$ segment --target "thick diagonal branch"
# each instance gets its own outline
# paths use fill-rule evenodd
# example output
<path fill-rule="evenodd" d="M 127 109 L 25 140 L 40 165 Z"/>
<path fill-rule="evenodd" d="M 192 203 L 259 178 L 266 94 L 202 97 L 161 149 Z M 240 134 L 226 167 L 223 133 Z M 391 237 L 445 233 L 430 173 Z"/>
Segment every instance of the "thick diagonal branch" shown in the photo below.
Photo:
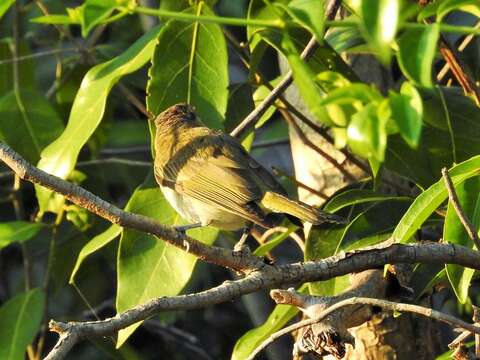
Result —
<path fill-rule="evenodd" d="M 18 154 L 4 143 L 0 143 L 0 158 L 19 176 L 23 179 L 43 186 L 63 195 L 72 202 L 113 223 L 123 227 L 130 228 L 154 235 L 179 248 L 194 255 L 202 260 L 239 271 L 244 271 L 262 266 L 262 262 L 259 258 L 247 253 L 236 254 L 229 250 L 224 248 L 206 245 L 199 241 L 187 236 L 171 227 L 163 225 L 148 217 L 124 211 L 102 199 L 81 187 L 49 174 L 31 165 Z"/>
<path fill-rule="evenodd" d="M 59 342 L 46 359 L 62 359 L 69 350 L 77 342 L 86 338 L 110 335 L 137 322 L 144 320 L 159 312 L 175 310 L 188 310 L 210 306 L 229 301 L 242 295 L 265 289 L 298 283 L 321 280 L 327 280 L 338 276 L 380 267 L 386 264 L 407 263 L 434 263 L 438 264 L 453 263 L 471 268 L 480 269 L 480 254 L 465 247 L 451 244 L 429 243 L 422 243 L 409 245 L 395 244 L 386 248 L 358 251 L 328 258 L 321 260 L 277 266 L 266 265 L 262 268 L 254 271 L 242 279 L 234 281 L 227 281 L 214 288 L 194 294 L 158 298 L 119 314 L 114 317 L 100 321 L 60 323 L 51 321 L 51 329 L 61 334 Z"/>

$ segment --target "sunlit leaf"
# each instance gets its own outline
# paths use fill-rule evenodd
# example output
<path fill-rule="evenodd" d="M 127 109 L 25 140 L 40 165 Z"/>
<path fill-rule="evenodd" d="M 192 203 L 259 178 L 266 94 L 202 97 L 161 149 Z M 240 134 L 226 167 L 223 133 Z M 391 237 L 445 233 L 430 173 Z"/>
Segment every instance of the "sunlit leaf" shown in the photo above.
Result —
<path fill-rule="evenodd" d="M 396 33 L 399 14 L 399 0 L 361 0 L 360 11 L 360 16 L 363 30 L 370 45 L 371 49 L 378 53 L 380 59 L 384 62 L 388 62 L 390 58 L 390 43 L 394 40 Z"/>
<path fill-rule="evenodd" d="M 111 225 L 109 228 L 100 234 L 92 238 L 82 249 L 79 254 L 77 259 L 73 270 L 70 276 L 69 282 L 70 284 L 74 283 L 75 276 L 84 260 L 90 255 L 97 251 L 108 244 L 118 236 L 120 235 L 123 229 L 117 225 Z"/>
<path fill-rule="evenodd" d="M 415 87 L 408 82 L 405 82 L 402 86 L 400 94 L 394 93 L 390 93 L 389 98 L 392 119 L 394 119 L 400 131 L 400 133 L 407 143 L 412 147 L 417 147 L 421 134 L 423 111 L 423 106 L 421 97 Z"/>
<path fill-rule="evenodd" d="M 398 41 L 399 48 L 397 56 L 400 67 L 405 76 L 413 82 L 421 86 L 428 87 L 432 87 L 432 66 L 436 53 L 437 43 L 439 36 L 439 29 L 438 24 L 434 24 L 427 27 L 411 29 L 406 30 L 402 36 Z"/>
<path fill-rule="evenodd" d="M 409 241 L 414 234 L 428 218 L 448 196 L 443 179 L 441 179 L 419 195 L 402 218 L 394 230 L 393 237 L 397 243 L 405 243 Z M 476 156 L 455 166 L 450 169 L 449 173 L 455 186 L 472 177 L 478 174 L 480 167 L 480 156 Z"/>
<path fill-rule="evenodd" d="M 81 21 L 82 35 L 83 37 L 87 37 L 90 31 L 103 20 L 107 18 L 112 12 L 115 8 L 118 3 L 114 0 L 86 0 L 82 6 L 83 8 Z"/>
<path fill-rule="evenodd" d="M 138 69 L 146 63 L 152 56 L 157 36 L 160 31 L 160 27 L 155 27 L 143 36 L 124 52 L 110 61 L 97 65 L 88 71 L 83 80 L 72 107 L 68 123 L 66 129 L 58 138 L 42 151 L 41 159 L 38 164 L 39 168 L 49 173 L 62 178 L 66 178 L 74 168 L 79 152 L 98 126 L 103 116 L 108 95 L 114 84 L 122 77 Z M 52 192 L 36 185 L 36 191 L 41 211 L 58 211 L 58 202 L 49 207 L 49 200 Z"/>
<path fill-rule="evenodd" d="M 373 157 L 379 161 L 383 161 L 387 141 L 386 124 L 386 119 L 378 114 L 376 104 L 371 103 L 366 106 L 360 111 L 358 113 L 354 114 L 347 129 L 348 143 L 354 152 L 367 158 Z"/>
<path fill-rule="evenodd" d="M 2 0 L 4 1 L 0 2 L 0 20 L 6 12 L 15 1 L 16 0 Z"/>
<path fill-rule="evenodd" d="M 226 44 L 221 28 L 218 24 L 170 20 L 161 31 L 149 71 L 150 79 L 147 86 L 147 108 L 154 114 L 158 114 L 170 106 L 182 102 L 192 103 L 203 122 L 210 127 L 221 128 L 224 115 L 227 108 L 228 92 L 228 66 Z M 189 9 L 185 12 L 209 15 L 213 14 L 206 5 L 202 3 L 195 9 Z"/>

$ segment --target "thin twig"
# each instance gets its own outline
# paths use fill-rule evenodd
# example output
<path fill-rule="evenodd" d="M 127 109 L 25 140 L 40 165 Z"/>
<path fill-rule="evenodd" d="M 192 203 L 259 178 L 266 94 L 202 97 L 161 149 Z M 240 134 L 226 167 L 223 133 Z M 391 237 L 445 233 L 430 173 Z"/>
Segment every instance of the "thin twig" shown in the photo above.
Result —
<path fill-rule="evenodd" d="M 201 242 L 183 234 L 174 228 L 163 225 L 145 216 L 126 212 L 96 196 L 90 192 L 76 185 L 49 174 L 31 165 L 18 154 L 5 144 L 0 143 L 0 157 L 20 178 L 43 186 L 63 195 L 70 201 L 115 224 L 149 233 L 159 237 L 171 244 L 193 254 L 199 258 L 212 263 L 239 271 L 256 268 L 263 265 L 261 259 L 246 253 L 241 256 L 234 254 L 228 249 L 206 245 Z"/>
<path fill-rule="evenodd" d="M 279 83 L 249 115 L 229 134 L 240 139 L 244 137 L 247 133 L 263 115 L 275 101 L 290 85 L 293 81 L 292 71 L 290 70 Z M 305 60 L 309 58 L 315 51 L 319 47 L 315 37 L 312 37 L 301 54 L 301 58 Z"/>
<path fill-rule="evenodd" d="M 190 310 L 210 306 L 232 300 L 242 295 L 265 289 L 304 282 L 325 280 L 354 272 L 381 267 L 386 264 L 405 263 L 432 263 L 439 264 L 452 263 L 480 270 L 480 253 L 459 245 L 436 243 L 430 243 L 394 244 L 384 248 L 365 250 L 358 250 L 352 253 L 334 256 L 320 260 L 276 266 L 267 265 L 251 272 L 243 278 L 237 280 L 225 282 L 217 287 L 193 294 L 157 298 L 112 317 L 101 321 L 94 321 L 62 323 L 53 321 L 49 324 L 51 329 L 61 334 L 59 342 L 46 358 L 47 360 L 64 358 L 69 349 L 78 341 L 86 338 L 105 336 L 115 333 L 119 330 L 146 319 L 161 311 L 182 310 Z"/>
<path fill-rule="evenodd" d="M 312 188 L 309 186 L 297 180 L 294 176 L 290 175 L 285 171 L 279 168 L 271 166 L 272 170 L 275 176 L 282 176 L 286 177 L 291 181 L 297 186 L 304 189 L 317 196 L 325 200 L 329 198 L 329 197 L 320 191 Z"/>
<path fill-rule="evenodd" d="M 469 236 L 476 246 L 477 250 L 480 250 L 480 239 L 477 232 L 472 224 L 464 212 L 461 206 L 453 184 L 447 169 L 443 167 L 442 171 L 442 175 L 444 179 L 445 185 L 448 191 L 449 199 L 455 210 L 462 224 L 467 232 Z"/>
<path fill-rule="evenodd" d="M 355 297 L 338 302 L 319 314 L 317 318 L 304 320 L 289 326 L 273 334 L 253 351 L 246 360 L 253 360 L 257 354 L 280 337 L 300 328 L 317 323 L 333 312 L 343 307 L 351 305 L 366 305 L 380 307 L 387 310 L 401 312 L 407 312 L 414 313 L 459 327 L 466 329 L 476 334 L 480 334 L 480 326 L 476 326 L 465 322 L 450 315 L 428 308 L 412 304 L 398 303 L 385 300 L 359 297 Z"/>
<path fill-rule="evenodd" d="M 356 178 L 340 164 L 339 164 L 337 160 L 309 140 L 308 138 L 303 132 L 287 110 L 283 109 L 279 109 L 282 115 L 290 126 L 292 126 L 303 143 L 315 151 L 323 157 L 344 175 L 348 180 L 352 182 L 356 181 Z"/>

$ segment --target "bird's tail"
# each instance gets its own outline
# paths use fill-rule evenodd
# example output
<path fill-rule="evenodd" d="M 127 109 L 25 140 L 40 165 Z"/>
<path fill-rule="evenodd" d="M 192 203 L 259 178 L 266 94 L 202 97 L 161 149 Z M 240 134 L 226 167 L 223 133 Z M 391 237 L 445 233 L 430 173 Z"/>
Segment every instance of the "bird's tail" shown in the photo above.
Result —
<path fill-rule="evenodd" d="M 299 201 L 291 199 L 278 193 L 267 191 L 261 201 L 261 205 L 273 212 L 290 214 L 304 222 L 309 222 L 315 225 L 327 222 L 330 223 L 345 224 L 346 220 L 341 217 L 334 214 L 331 214 Z"/>

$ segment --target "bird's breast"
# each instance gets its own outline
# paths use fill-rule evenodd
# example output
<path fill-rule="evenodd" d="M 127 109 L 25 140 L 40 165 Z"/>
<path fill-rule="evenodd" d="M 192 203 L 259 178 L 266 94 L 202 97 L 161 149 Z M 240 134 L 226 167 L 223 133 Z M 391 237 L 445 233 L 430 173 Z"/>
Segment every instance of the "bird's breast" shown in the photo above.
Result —
<path fill-rule="evenodd" d="M 180 215 L 184 219 L 192 223 L 200 223 L 204 226 L 211 225 L 211 226 L 226 230 L 238 230 L 244 228 L 248 221 L 239 216 L 203 202 L 182 194 L 168 187 L 160 186 L 161 189 L 165 197 L 170 204 Z"/>

